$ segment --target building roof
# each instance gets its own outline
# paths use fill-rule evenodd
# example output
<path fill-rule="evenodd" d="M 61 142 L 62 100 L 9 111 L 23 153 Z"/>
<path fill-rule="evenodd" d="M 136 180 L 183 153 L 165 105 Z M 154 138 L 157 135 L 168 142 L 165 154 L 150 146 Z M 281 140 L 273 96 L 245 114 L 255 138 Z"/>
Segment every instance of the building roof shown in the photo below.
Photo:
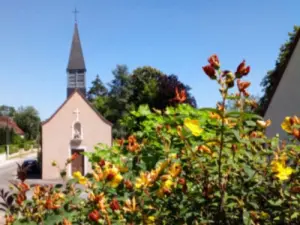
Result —
<path fill-rule="evenodd" d="M 295 50 L 298 42 L 299 42 L 300 38 L 300 29 L 299 29 L 296 34 L 295 38 L 294 39 L 290 45 L 289 51 L 282 65 L 281 65 L 276 68 L 275 69 L 270 76 L 273 76 L 273 82 L 272 86 L 273 86 L 272 90 L 268 93 L 264 93 L 267 95 L 268 95 L 268 101 L 264 103 L 261 107 L 260 115 L 264 116 L 270 104 L 278 86 L 283 76 L 291 58 L 294 53 Z"/>
<path fill-rule="evenodd" d="M 74 26 L 74 30 L 71 48 L 68 65 L 67 67 L 67 71 L 74 70 L 86 70 L 83 54 L 80 40 L 79 35 L 78 26 L 76 22 Z"/>
<path fill-rule="evenodd" d="M 72 97 L 75 93 L 78 93 L 82 98 L 91 108 L 97 115 L 100 119 L 101 119 L 107 124 L 110 126 L 114 125 L 113 124 L 102 116 L 94 107 L 83 95 L 79 90 L 75 89 L 74 91 L 63 103 L 55 112 L 53 115 L 46 120 L 42 122 L 42 126 L 49 122 L 63 107 Z"/>
<path fill-rule="evenodd" d="M 2 128 L 7 126 L 7 124 L 9 128 L 14 130 L 15 133 L 19 135 L 24 135 L 24 132 L 15 122 L 14 120 L 7 116 L 0 116 L 0 127 Z"/>

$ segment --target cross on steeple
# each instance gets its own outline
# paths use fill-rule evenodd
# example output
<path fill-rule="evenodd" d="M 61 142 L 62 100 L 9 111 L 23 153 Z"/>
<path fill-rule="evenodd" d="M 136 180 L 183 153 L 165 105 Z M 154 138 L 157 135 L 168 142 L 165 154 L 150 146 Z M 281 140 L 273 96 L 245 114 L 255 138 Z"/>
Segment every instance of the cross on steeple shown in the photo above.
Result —
<path fill-rule="evenodd" d="M 77 23 L 77 15 L 79 12 L 76 8 L 76 6 L 74 12 L 73 10 L 75 22 Z"/>
<path fill-rule="evenodd" d="M 76 114 L 76 121 L 79 121 L 79 115 L 80 113 L 78 108 L 72 113 Z"/>

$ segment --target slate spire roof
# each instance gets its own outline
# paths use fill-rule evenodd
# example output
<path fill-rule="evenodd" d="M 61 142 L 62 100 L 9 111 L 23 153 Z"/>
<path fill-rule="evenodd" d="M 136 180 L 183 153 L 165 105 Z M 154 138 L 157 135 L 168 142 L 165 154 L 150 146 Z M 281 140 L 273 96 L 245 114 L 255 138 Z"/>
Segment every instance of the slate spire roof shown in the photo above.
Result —
<path fill-rule="evenodd" d="M 86 69 L 83 54 L 80 40 L 79 35 L 78 27 L 77 22 L 75 22 L 74 31 L 71 48 L 68 65 L 67 67 L 67 71 L 74 70 L 82 70 L 86 71 Z"/>

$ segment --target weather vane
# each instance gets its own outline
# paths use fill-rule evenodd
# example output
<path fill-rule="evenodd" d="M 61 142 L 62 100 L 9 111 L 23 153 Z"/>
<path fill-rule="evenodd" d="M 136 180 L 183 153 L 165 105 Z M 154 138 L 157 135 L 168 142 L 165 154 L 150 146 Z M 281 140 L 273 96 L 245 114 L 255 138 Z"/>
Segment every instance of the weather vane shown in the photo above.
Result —
<path fill-rule="evenodd" d="M 75 22 L 77 22 L 77 15 L 79 12 L 76 8 L 76 6 L 74 11 L 73 11 L 75 18 Z"/>

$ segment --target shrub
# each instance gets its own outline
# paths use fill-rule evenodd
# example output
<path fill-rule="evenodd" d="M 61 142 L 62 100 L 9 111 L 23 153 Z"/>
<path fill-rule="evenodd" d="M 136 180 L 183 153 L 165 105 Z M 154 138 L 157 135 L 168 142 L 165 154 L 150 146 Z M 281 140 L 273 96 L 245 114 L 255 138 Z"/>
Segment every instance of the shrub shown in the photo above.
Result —
<path fill-rule="evenodd" d="M 26 151 L 30 150 L 32 146 L 32 142 L 31 141 L 27 141 L 26 143 L 25 141 L 24 148 L 25 152 Z"/>
<path fill-rule="evenodd" d="M 0 145 L 0 154 L 7 152 L 6 151 L 6 145 Z"/>
<path fill-rule="evenodd" d="M 163 111 L 155 110 L 153 114 L 147 106 L 142 106 L 122 122 L 134 133 L 127 138 L 116 140 L 111 148 L 99 144 L 93 153 L 86 153 L 93 166 L 92 172 L 85 176 L 76 171 L 63 189 L 62 185 L 54 186 L 38 186 L 33 187 L 34 194 L 32 198 L 27 200 L 25 193 L 31 188 L 22 180 L 19 184 L 15 184 L 15 202 L 7 212 L 7 221 L 16 224 L 218 224 L 300 224 L 300 151 L 298 142 L 300 138 L 300 118 L 288 116 L 281 126 L 291 135 L 291 140 L 285 143 L 280 141 L 278 137 L 268 139 L 263 132 L 272 122 L 263 120 L 260 116 L 242 110 L 248 105 L 255 108 L 257 104 L 250 99 L 247 89 L 251 83 L 240 80 L 250 72 L 244 61 L 238 67 L 235 73 L 221 70 L 218 58 L 213 56 L 209 58 L 209 65 L 203 67 L 205 73 L 220 85 L 221 101 L 216 108 L 195 109 L 183 103 L 176 108 L 170 107 Z M 224 110 L 228 99 L 235 100 L 240 110 L 234 112 Z M 176 90 L 177 95 L 171 100 L 181 102 L 186 98 L 184 90 Z M 67 161 L 64 168 L 60 168 L 62 177 L 66 179 L 66 168 L 78 155 L 73 155 Z M 235 84 L 237 84 L 237 93 L 230 93 Z M 80 196 L 84 191 L 89 196 L 85 199 Z M 51 164 L 56 167 L 56 161 Z M 77 186 L 82 184 L 83 188 Z"/>
<path fill-rule="evenodd" d="M 9 154 L 13 154 L 19 152 L 20 149 L 18 145 L 9 145 Z"/>

